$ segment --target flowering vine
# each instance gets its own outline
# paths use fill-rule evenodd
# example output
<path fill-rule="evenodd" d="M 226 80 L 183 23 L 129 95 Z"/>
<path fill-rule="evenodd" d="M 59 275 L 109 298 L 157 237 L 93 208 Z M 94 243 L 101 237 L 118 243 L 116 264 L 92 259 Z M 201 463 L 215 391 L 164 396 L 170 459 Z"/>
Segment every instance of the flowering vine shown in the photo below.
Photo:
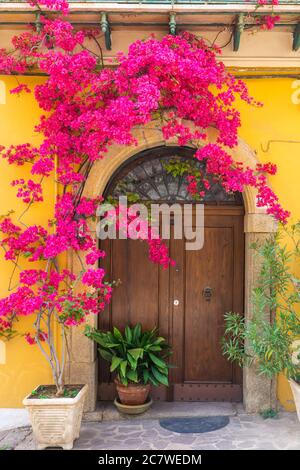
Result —
<path fill-rule="evenodd" d="M 275 6 L 279 5 L 280 1 L 281 0 L 257 0 L 256 8 L 257 10 L 261 7 L 266 6 L 271 6 L 272 10 L 271 14 L 263 15 L 257 18 L 257 22 L 261 30 L 262 29 L 269 30 L 273 29 L 276 24 L 280 21 L 280 16 L 275 14 L 273 8 Z"/>
<path fill-rule="evenodd" d="M 91 199 L 84 196 L 85 184 L 95 162 L 105 157 L 112 144 L 136 145 L 135 130 L 155 119 L 159 124 L 165 140 L 177 138 L 178 145 L 192 145 L 196 147 L 195 158 L 206 161 L 207 171 L 222 184 L 226 191 L 243 191 L 247 185 L 257 189 L 258 203 L 277 219 L 286 222 L 289 213 L 280 206 L 277 197 L 267 184 L 267 175 L 276 173 L 275 165 L 268 164 L 252 169 L 235 162 L 227 150 L 237 145 L 240 114 L 234 106 L 237 97 L 254 106 L 260 106 L 249 94 L 245 84 L 226 71 L 224 64 L 216 59 L 218 49 L 188 33 L 177 36 L 165 36 L 161 41 L 152 37 L 145 41 L 137 41 L 130 46 L 128 54 L 118 54 L 116 68 L 103 68 L 102 53 L 98 38 L 100 32 L 87 30 L 78 31 L 62 16 L 69 10 L 66 0 L 30 0 L 31 5 L 60 11 L 63 15 L 49 19 L 43 11 L 40 30 L 30 30 L 12 38 L 12 51 L 0 50 L 0 73 L 19 75 L 37 67 L 48 76 L 45 83 L 35 86 L 34 95 L 43 113 L 35 130 L 43 138 L 39 147 L 26 143 L 1 149 L 1 154 L 9 164 L 30 166 L 31 178 L 12 181 L 17 196 L 29 207 L 43 201 L 43 183 L 48 178 L 55 178 L 60 187 L 53 216 L 46 227 L 35 225 L 27 226 L 22 220 L 16 221 L 8 214 L 0 219 L 1 244 L 5 251 L 5 258 L 13 263 L 14 272 L 20 268 L 19 285 L 6 297 L 0 300 L 0 336 L 9 337 L 14 334 L 13 324 L 15 318 L 30 315 L 34 317 L 33 331 L 24 334 L 28 343 L 38 345 L 50 364 L 58 394 L 62 394 L 67 329 L 85 322 L 87 314 L 99 314 L 110 300 L 113 286 L 105 281 L 105 271 L 96 264 L 104 255 L 89 228 L 90 220 L 95 217 L 97 206 L 103 202 L 101 197 Z M 149 256 L 152 261 L 166 267 L 173 263 L 162 240 L 140 236 L 149 243 Z M 209 180 L 201 181 L 201 175 L 192 173 L 188 176 L 190 191 L 200 199 L 209 187 Z M 60 267 L 59 256 L 71 250 L 78 259 L 81 267 L 78 275 Z M 52 329 L 53 320 L 60 326 L 63 348 L 61 357 L 57 354 Z M 28 263 L 40 262 L 44 268 L 21 270 L 20 263 L 24 257 Z M 216 129 L 217 135 L 215 143 L 208 142 L 207 130 L 211 127 Z M 27 86 L 19 83 L 11 93 L 26 93 L 30 91 Z M 98 55 L 91 48 L 91 44 L 97 45 Z M 143 233 L 149 233 L 147 224 Z"/>

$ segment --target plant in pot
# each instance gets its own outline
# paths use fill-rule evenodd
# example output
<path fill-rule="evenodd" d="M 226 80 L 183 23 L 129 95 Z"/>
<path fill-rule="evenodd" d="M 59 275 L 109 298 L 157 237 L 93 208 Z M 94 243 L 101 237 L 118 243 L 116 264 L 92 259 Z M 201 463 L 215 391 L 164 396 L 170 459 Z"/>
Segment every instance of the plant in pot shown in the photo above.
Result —
<path fill-rule="evenodd" d="M 241 366 L 255 366 L 258 374 L 263 374 L 274 380 L 280 372 L 288 378 L 293 394 L 299 420 L 300 420 L 300 321 L 299 315 L 300 293 L 300 283 L 295 274 L 299 268 L 300 250 L 300 222 L 288 228 L 282 226 L 275 235 L 270 237 L 262 244 L 253 244 L 261 263 L 261 268 L 258 286 L 254 289 L 252 297 L 252 318 L 246 322 L 242 316 L 237 313 L 228 312 L 225 316 L 225 335 L 223 339 L 223 351 L 229 360 L 236 362 Z"/>
<path fill-rule="evenodd" d="M 104 271 L 100 268 L 83 270 L 76 276 L 66 269 L 59 270 L 56 258 L 44 261 L 44 269 L 32 269 L 20 271 L 19 283 L 12 294 L 0 300 L 0 337 L 10 340 L 17 335 L 23 335 L 30 347 L 37 346 L 49 365 L 52 373 L 54 385 L 40 385 L 23 400 L 23 404 L 28 411 L 38 449 L 57 446 L 67 449 L 72 449 L 74 439 L 78 438 L 81 424 L 85 396 L 87 392 L 87 384 L 65 384 L 64 377 L 65 364 L 68 353 L 68 336 L 70 328 L 84 323 L 89 313 L 98 314 L 109 300 L 111 296 L 112 286 L 103 281 Z M 24 316 L 30 316 L 32 320 L 32 327 L 30 332 L 17 332 L 13 323 Z M 11 223 L 5 219 L 0 225 L 0 230 L 7 230 Z M 27 244 L 26 249 L 35 251 L 36 247 L 32 247 Z M 20 249 L 19 258 L 23 254 Z"/>
<path fill-rule="evenodd" d="M 170 366 L 168 363 L 168 359 L 171 353 L 170 348 L 164 337 L 160 336 L 156 328 L 149 331 L 142 331 L 141 324 L 136 324 L 134 327 L 126 326 L 123 335 L 118 328 L 114 327 L 112 331 L 100 331 L 92 328 L 87 325 L 85 330 L 85 334 L 99 345 L 99 352 L 102 358 L 110 363 L 110 371 L 116 375 L 115 381 L 119 399 L 114 401 L 120 411 L 130 413 L 139 413 L 145 411 L 151 404 L 151 399 L 148 399 L 151 385 L 156 386 L 163 385 L 168 386 L 168 373 Z"/>
<path fill-rule="evenodd" d="M 103 282 L 104 271 L 100 269 L 90 269 L 82 273 L 76 278 L 69 272 L 65 270 L 61 272 L 54 270 L 34 270 L 22 271 L 20 279 L 23 284 L 17 291 L 6 298 L 0 300 L 0 310 L 7 309 L 14 312 L 15 316 L 29 315 L 33 317 L 32 331 L 23 335 L 27 342 L 38 347 L 50 366 L 53 378 L 54 385 L 40 385 L 22 401 L 29 413 L 34 434 L 38 449 L 57 446 L 67 449 L 72 449 L 74 439 L 78 438 L 81 424 L 85 396 L 87 391 L 87 385 L 81 384 L 65 385 L 64 380 L 64 371 L 67 352 L 67 338 L 69 328 L 85 322 L 87 315 L 91 313 L 98 313 L 109 300 L 111 293 L 111 286 Z M 80 281 L 87 286 L 93 286 L 90 291 L 75 293 L 75 284 Z M 7 337 L 12 338 L 15 333 L 12 329 Z M 60 334 L 60 342 L 56 339 L 56 334 Z"/>

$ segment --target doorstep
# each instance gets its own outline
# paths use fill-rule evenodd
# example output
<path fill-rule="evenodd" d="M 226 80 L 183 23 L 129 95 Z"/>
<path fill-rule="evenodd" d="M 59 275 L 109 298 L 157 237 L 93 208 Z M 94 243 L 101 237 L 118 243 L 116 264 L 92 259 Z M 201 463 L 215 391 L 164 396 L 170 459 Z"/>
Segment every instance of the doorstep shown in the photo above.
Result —
<path fill-rule="evenodd" d="M 219 416 L 235 416 L 243 413 L 243 406 L 241 403 L 219 402 L 160 402 L 158 401 L 153 403 L 152 407 L 146 412 L 140 415 L 126 415 L 120 414 L 112 402 L 100 402 L 98 403 L 95 411 L 84 413 L 83 421 L 97 422 L 102 421 L 132 420 L 141 419 L 158 419 L 174 417 L 196 417 Z"/>

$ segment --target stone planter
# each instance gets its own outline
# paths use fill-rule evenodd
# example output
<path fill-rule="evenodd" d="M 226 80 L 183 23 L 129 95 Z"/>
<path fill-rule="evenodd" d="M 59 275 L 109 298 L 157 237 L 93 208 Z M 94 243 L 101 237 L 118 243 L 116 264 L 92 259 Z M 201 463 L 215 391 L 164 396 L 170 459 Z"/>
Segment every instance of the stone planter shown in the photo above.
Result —
<path fill-rule="evenodd" d="M 300 385 L 296 382 L 294 380 L 290 379 L 289 381 L 293 395 L 297 412 L 298 418 L 300 422 Z"/>
<path fill-rule="evenodd" d="M 75 398 L 51 398 L 47 399 L 35 398 L 29 398 L 31 394 L 26 397 L 23 401 L 24 406 L 28 410 L 34 435 L 37 445 L 37 449 L 43 449 L 47 447 L 61 447 L 64 449 L 72 449 L 74 440 L 79 437 L 85 396 L 87 392 L 88 386 L 84 385 Z"/>

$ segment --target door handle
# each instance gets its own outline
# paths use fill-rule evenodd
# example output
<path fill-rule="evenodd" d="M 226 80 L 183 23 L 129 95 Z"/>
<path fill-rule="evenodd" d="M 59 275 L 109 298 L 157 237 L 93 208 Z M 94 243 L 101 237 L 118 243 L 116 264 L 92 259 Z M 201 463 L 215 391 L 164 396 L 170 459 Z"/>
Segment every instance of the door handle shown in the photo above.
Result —
<path fill-rule="evenodd" d="M 210 287 L 205 287 L 202 292 L 202 295 L 206 301 L 210 301 L 212 297 L 213 293 L 213 289 Z"/>

